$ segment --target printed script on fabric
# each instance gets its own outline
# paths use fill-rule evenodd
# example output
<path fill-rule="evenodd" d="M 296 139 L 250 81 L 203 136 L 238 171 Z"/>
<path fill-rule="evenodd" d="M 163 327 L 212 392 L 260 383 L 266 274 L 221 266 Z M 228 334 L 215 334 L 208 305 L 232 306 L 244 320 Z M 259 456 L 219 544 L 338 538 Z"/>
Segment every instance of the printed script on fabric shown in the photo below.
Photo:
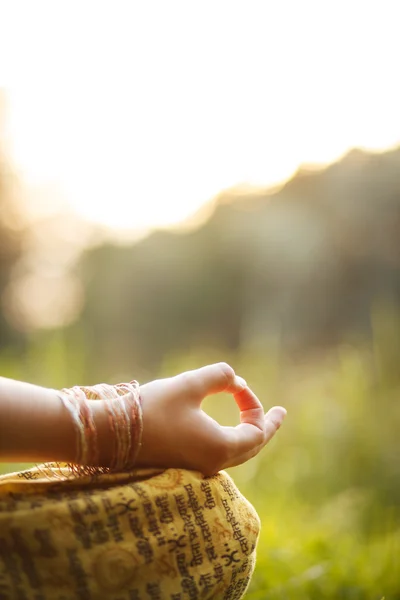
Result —
<path fill-rule="evenodd" d="M 243 498 L 230 478 L 224 473 L 206 479 L 198 473 L 174 469 L 147 479 L 120 484 L 117 476 L 105 475 L 98 477 L 95 484 L 69 490 L 59 483 L 49 488 L 46 494 L 11 492 L 0 494 L 0 599 L 37 600 L 70 600 L 74 598 L 89 600 L 108 598 L 116 600 L 173 600 L 219 598 L 232 600 L 243 597 L 254 568 L 255 548 L 259 531 L 258 517 L 251 505 Z"/>

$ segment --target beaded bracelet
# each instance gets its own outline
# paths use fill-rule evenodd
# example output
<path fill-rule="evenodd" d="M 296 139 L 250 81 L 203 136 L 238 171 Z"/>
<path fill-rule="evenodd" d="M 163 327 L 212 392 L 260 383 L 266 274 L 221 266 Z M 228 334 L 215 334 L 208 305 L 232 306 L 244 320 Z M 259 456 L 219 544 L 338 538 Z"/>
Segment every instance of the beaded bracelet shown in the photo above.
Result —
<path fill-rule="evenodd" d="M 92 474 L 100 471 L 105 472 L 129 470 L 133 468 L 140 449 L 143 429 L 142 413 L 138 382 L 134 380 L 129 383 L 124 383 L 115 385 L 101 384 L 93 386 L 76 386 L 56 392 L 72 417 L 77 434 L 76 457 L 74 463 L 68 466 L 74 474 Z M 99 453 L 97 433 L 93 416 L 88 400 L 103 400 L 106 406 L 113 444 L 113 449 L 110 464 L 106 467 L 99 466 Z"/>

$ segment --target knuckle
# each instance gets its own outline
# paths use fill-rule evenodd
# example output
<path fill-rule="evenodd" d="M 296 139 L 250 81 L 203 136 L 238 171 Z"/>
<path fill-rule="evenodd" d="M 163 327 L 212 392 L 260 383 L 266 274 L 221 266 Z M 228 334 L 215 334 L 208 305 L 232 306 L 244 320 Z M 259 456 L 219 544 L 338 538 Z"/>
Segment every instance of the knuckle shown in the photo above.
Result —
<path fill-rule="evenodd" d="M 197 376 L 195 371 L 191 370 L 192 371 L 187 371 L 179 375 L 181 381 L 186 392 L 190 392 L 196 394 L 201 391 L 201 382 Z"/>
<path fill-rule="evenodd" d="M 194 378 L 193 376 L 193 372 L 191 371 L 186 371 L 178 375 L 177 377 L 181 380 L 184 385 L 188 385 L 192 383 Z"/>

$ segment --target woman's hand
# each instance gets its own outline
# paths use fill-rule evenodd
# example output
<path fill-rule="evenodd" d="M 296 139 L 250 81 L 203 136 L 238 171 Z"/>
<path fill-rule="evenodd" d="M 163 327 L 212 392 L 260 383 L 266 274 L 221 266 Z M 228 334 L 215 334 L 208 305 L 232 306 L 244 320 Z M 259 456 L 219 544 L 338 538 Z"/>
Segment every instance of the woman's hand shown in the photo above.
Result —
<path fill-rule="evenodd" d="M 181 374 L 175 377 L 154 381 L 140 387 L 143 416 L 143 431 L 142 444 L 137 459 L 137 466 L 166 467 L 179 467 L 201 471 L 208 476 L 222 469 L 240 464 L 255 456 L 273 436 L 281 424 L 286 413 L 283 407 L 274 407 L 265 415 L 260 401 L 241 378 L 236 376 L 233 369 L 225 363 L 219 363 Z M 76 434 L 72 420 L 55 391 L 16 381 L 0 378 L 0 460 L 15 461 L 52 461 L 73 462 L 76 455 Z M 240 410 L 240 424 L 235 427 L 222 427 L 200 409 L 204 397 L 226 391 L 232 394 Z M 104 400 L 89 400 L 96 426 L 100 465 L 109 466 L 115 444 L 115 439 L 110 428 L 109 419 Z"/>
<path fill-rule="evenodd" d="M 170 467 L 179 467 L 201 471 L 207 475 L 212 475 L 222 469 L 242 464 L 259 453 L 278 430 L 286 414 L 286 410 L 281 407 L 273 407 L 265 414 L 261 403 L 242 378 L 236 376 L 234 370 L 225 363 L 217 363 L 167 379 L 156 380 L 140 387 L 143 415 L 143 431 L 142 446 L 137 459 L 138 466 Z M 235 427 L 221 426 L 201 410 L 201 404 L 205 397 L 225 391 L 232 394 L 240 410 L 240 424 Z"/>

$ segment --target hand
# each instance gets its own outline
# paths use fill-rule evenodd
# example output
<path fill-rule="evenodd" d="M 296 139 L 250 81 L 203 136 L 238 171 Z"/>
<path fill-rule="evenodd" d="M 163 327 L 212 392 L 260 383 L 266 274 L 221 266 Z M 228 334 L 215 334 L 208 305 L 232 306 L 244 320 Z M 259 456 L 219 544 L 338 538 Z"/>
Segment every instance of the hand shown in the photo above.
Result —
<path fill-rule="evenodd" d="M 265 414 L 261 403 L 242 378 L 236 376 L 234 370 L 225 363 L 211 365 L 170 378 L 153 381 L 140 387 L 143 415 L 143 431 L 142 446 L 137 459 L 138 466 L 166 467 L 179 467 L 201 471 L 206 475 L 212 475 L 223 469 L 241 464 L 258 454 L 278 430 L 286 414 L 286 410 L 281 407 L 274 407 Z M 219 424 L 201 410 L 201 404 L 205 396 L 226 392 L 232 394 L 240 410 L 240 424 L 235 427 L 226 427 Z"/>

